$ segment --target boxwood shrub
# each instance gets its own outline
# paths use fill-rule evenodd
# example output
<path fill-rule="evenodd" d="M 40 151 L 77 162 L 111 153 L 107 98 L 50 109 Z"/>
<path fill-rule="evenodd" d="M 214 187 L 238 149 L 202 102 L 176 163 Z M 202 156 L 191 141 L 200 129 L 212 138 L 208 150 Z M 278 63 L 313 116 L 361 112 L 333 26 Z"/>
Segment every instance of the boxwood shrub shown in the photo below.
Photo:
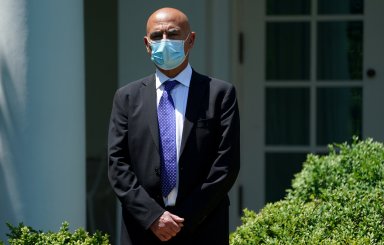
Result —
<path fill-rule="evenodd" d="M 26 226 L 21 223 L 17 227 L 7 224 L 10 230 L 10 234 L 7 234 L 8 238 L 9 245 L 46 245 L 50 244 L 59 245 L 109 245 L 109 238 L 107 234 L 103 234 L 97 231 L 93 234 L 90 234 L 81 228 L 78 229 L 72 233 L 69 230 L 69 226 L 68 222 L 64 222 L 58 232 L 46 232 L 34 230 L 32 227 Z M 0 242 L 1 245 L 5 243 Z"/>
<path fill-rule="evenodd" d="M 230 235 L 230 245 L 280 244 L 384 244 L 384 144 L 369 139 L 362 141 L 354 138 L 352 143 L 336 144 L 329 146 L 329 154 L 322 156 L 312 154 L 308 155 L 301 172 L 296 175 L 292 183 L 292 188 L 287 191 L 286 197 L 282 200 L 272 204 L 268 204 L 258 213 L 245 209 L 242 219 L 243 224 L 234 232 Z"/>

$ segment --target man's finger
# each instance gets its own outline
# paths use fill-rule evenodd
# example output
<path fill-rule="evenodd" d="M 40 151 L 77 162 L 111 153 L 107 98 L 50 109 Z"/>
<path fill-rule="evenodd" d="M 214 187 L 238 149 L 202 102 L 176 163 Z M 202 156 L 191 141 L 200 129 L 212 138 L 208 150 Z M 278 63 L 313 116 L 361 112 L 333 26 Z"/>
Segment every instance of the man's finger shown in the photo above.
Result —
<path fill-rule="evenodd" d="M 184 218 L 182 218 L 174 214 L 170 213 L 169 213 L 172 218 L 175 222 L 180 223 L 184 222 Z"/>

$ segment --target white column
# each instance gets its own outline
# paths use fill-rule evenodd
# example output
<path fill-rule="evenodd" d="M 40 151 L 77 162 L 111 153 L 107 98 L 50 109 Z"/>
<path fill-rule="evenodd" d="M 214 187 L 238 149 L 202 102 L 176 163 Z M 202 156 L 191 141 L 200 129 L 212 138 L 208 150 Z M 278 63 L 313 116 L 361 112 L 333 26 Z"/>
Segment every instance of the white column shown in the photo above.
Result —
<path fill-rule="evenodd" d="M 26 79 L 26 56 L 25 52 L 26 40 L 26 30 L 25 19 L 26 13 L 24 0 L 0 0 L 0 100 L 0 200 L 0 240 L 5 241 L 5 235 L 8 231 L 4 222 L 14 222 L 23 218 L 22 209 L 21 188 L 18 176 L 16 160 L 20 149 L 20 130 L 22 127 L 23 116 L 25 111 Z"/>
<path fill-rule="evenodd" d="M 5 35 L 12 35 L 21 29 L 26 40 L 14 40 L 25 44 L 25 49 L 8 55 L 8 62 L 0 67 L 0 77 L 7 77 L 2 81 L 8 81 L 8 86 L 2 86 L 4 93 L 9 95 L 0 101 L 2 120 L 6 118 L 3 108 L 9 108 L 8 118 L 10 122 L 8 127 L 1 126 L 0 156 L 7 156 L 0 159 L 0 184 L 6 183 L 0 190 L 7 192 L 0 195 L 5 198 L 4 203 L 0 205 L 0 221 L 23 222 L 37 229 L 48 230 L 57 230 L 63 221 L 69 221 L 71 228 L 85 227 L 85 206 L 86 202 L 85 181 L 85 110 L 83 28 L 83 1 L 75 0 L 56 1 L 46 0 L 0 0 L 0 8 L 5 12 L 13 10 L 13 15 L 5 25 Z M 15 65 L 19 68 L 26 68 L 24 85 L 22 79 L 8 75 Z M 21 18 L 20 28 L 14 31 L 12 20 Z M 3 224 L 0 224 L 0 240 L 4 239 Z M 19 103 L 11 103 L 17 99 L 13 95 L 24 96 Z M 18 2 L 23 9 L 15 8 L 12 2 Z M 14 93 L 19 86 L 24 93 Z M 5 59 L 0 49 L 0 61 Z M 12 122 L 16 122 L 17 128 L 12 128 Z M 23 111 L 17 115 L 11 111 Z M 14 176 L 5 176 L 10 173 Z"/>

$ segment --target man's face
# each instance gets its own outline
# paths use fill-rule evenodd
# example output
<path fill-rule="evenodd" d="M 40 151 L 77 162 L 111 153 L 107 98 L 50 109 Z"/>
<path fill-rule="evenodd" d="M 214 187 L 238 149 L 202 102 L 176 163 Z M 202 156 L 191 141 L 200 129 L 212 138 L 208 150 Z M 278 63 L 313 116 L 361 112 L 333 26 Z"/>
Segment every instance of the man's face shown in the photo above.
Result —
<path fill-rule="evenodd" d="M 181 40 L 185 40 L 184 50 L 186 54 L 192 48 L 194 41 L 195 34 L 190 32 L 188 21 L 186 17 L 177 12 L 171 11 L 165 11 L 156 13 L 150 17 L 147 23 L 147 34 L 144 38 L 145 46 L 146 44 L 147 51 L 150 55 L 151 51 L 149 41 L 157 41 L 163 39 Z"/>

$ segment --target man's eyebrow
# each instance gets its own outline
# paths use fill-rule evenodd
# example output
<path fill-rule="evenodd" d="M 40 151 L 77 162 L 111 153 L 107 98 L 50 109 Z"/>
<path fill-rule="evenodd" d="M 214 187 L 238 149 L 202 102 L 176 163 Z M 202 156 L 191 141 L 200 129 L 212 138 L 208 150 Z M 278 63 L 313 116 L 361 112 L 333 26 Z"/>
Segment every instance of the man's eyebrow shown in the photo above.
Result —
<path fill-rule="evenodd" d="M 167 30 L 166 32 L 167 34 L 171 33 L 172 34 L 179 33 L 180 31 L 180 29 L 178 29 L 174 28 L 174 29 Z"/>
<path fill-rule="evenodd" d="M 174 28 L 173 29 L 165 30 L 166 31 L 156 30 L 150 33 L 150 36 L 156 36 L 164 34 L 162 33 L 171 34 L 176 34 L 180 32 L 181 30 L 182 29 Z"/>

